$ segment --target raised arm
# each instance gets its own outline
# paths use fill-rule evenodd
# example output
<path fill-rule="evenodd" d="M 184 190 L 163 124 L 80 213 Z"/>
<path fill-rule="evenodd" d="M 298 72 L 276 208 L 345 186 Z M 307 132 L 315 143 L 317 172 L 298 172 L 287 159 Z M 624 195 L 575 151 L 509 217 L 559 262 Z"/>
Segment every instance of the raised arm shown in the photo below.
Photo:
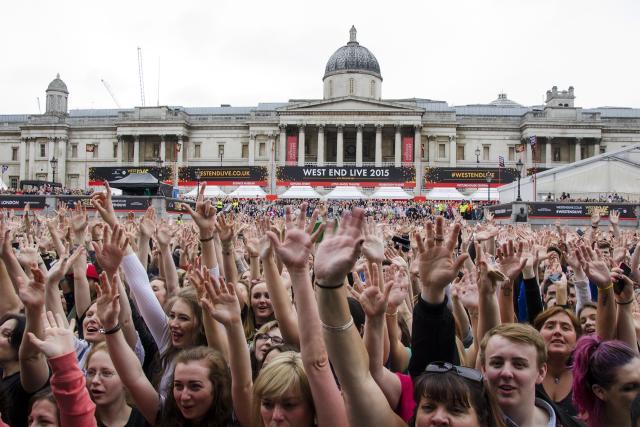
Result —
<path fill-rule="evenodd" d="M 55 314 L 61 314 L 62 316 L 66 316 L 60 297 L 60 289 L 59 284 L 72 264 L 77 262 L 78 259 L 85 259 L 85 252 L 84 248 L 78 248 L 75 253 L 70 256 L 63 254 L 63 256 L 58 262 L 46 275 L 46 307 L 47 311 L 51 311 Z"/>
<path fill-rule="evenodd" d="M 20 265 L 12 247 L 12 233 L 6 223 L 3 215 L 0 215 L 0 257 L 4 263 L 13 286 L 13 294 L 17 299 L 18 285 L 16 279 L 20 277 L 25 281 L 30 280 Z M 5 283 L 1 286 L 8 290 L 8 284 Z M 6 293 L 11 297 L 12 293 Z"/>
<path fill-rule="evenodd" d="M 177 270 L 171 253 L 170 246 L 171 241 L 175 233 L 168 224 L 160 224 L 156 229 L 156 237 L 160 252 L 161 261 L 163 268 L 163 277 L 164 277 L 167 290 L 167 296 L 169 297 L 175 294 L 179 287 Z"/>
<path fill-rule="evenodd" d="M 309 273 L 309 256 L 312 246 L 324 228 L 323 225 L 312 234 L 314 220 L 306 227 L 304 217 L 300 215 L 296 220 L 291 220 L 285 239 L 282 243 L 278 234 L 273 231 L 267 233 L 277 255 L 289 272 L 296 300 L 297 323 L 299 328 L 301 356 L 315 403 L 319 426 L 347 426 L 347 419 L 345 405 L 330 368 L 328 355 L 322 335 L 321 324 Z M 307 210 L 304 203 L 300 211 Z"/>
<path fill-rule="evenodd" d="M 349 422 L 351 426 L 370 426 L 374 425 L 395 426 L 404 426 L 403 422 L 391 409 L 384 395 L 370 374 L 367 352 L 350 315 L 345 291 L 343 287 L 347 273 L 351 270 L 359 254 L 363 241 L 362 234 L 363 211 L 357 207 L 353 212 L 344 215 L 337 232 L 332 224 L 326 230 L 323 241 L 317 249 L 314 266 L 320 318 L 323 325 L 325 340 L 330 358 L 344 394 Z"/>
<path fill-rule="evenodd" d="M 617 325 L 616 338 L 621 341 L 625 342 L 636 354 L 639 354 L 638 343 L 635 331 L 634 319 L 632 313 L 632 305 L 635 302 L 633 286 L 633 282 L 630 278 L 626 276 L 620 268 L 614 268 L 611 273 L 612 280 L 622 281 L 623 285 L 622 291 L 616 296 L 615 300 L 617 307 Z"/>
<path fill-rule="evenodd" d="M 138 232 L 138 251 L 137 249 L 138 258 L 146 271 L 148 268 L 150 245 L 150 240 L 156 229 L 156 220 L 155 209 L 150 206 L 140 220 Z M 168 288 L 166 293 L 169 295 Z"/>
<path fill-rule="evenodd" d="M 233 246 L 236 235 L 236 228 L 233 216 L 231 215 L 218 215 L 217 222 L 218 233 L 221 244 L 221 248 L 223 268 L 226 281 L 236 284 L 238 280 L 238 272 L 235 260 L 235 255 Z"/>
<path fill-rule="evenodd" d="M 97 302 L 97 310 L 99 319 L 105 331 L 105 337 L 110 357 L 119 376 L 132 397 L 137 408 L 151 425 L 155 424 L 160 402 L 160 397 L 153 386 L 144 374 L 139 360 L 128 344 L 118 322 L 120 307 L 120 303 L 117 286 L 107 277 L 107 273 L 103 272 L 100 277 L 99 296 Z M 135 254 L 131 255 L 137 259 Z"/>
<path fill-rule="evenodd" d="M 586 246 L 581 246 L 576 253 L 588 277 L 598 288 L 597 314 L 596 323 L 596 334 L 604 340 L 614 339 L 616 334 L 616 311 L 613 287 L 610 274 L 609 269 L 599 253 Z"/>
<path fill-rule="evenodd" d="M 514 322 L 516 321 L 514 305 L 514 299 L 513 294 L 515 281 L 519 278 L 520 274 L 526 263 L 526 258 L 522 257 L 523 249 L 523 242 L 520 242 L 517 248 L 514 245 L 514 241 L 510 240 L 506 243 L 503 243 L 498 253 L 500 260 L 499 269 L 508 279 L 502 282 L 498 294 L 501 321 L 504 323 Z"/>
<path fill-rule="evenodd" d="M 496 293 L 497 289 L 497 282 L 506 277 L 501 273 L 491 268 L 487 262 L 486 257 L 482 248 L 479 244 L 476 244 L 476 251 L 477 279 L 479 298 L 478 302 L 479 306 L 478 310 L 479 314 L 478 323 L 478 337 L 483 337 L 490 330 L 501 323 L 497 297 Z"/>

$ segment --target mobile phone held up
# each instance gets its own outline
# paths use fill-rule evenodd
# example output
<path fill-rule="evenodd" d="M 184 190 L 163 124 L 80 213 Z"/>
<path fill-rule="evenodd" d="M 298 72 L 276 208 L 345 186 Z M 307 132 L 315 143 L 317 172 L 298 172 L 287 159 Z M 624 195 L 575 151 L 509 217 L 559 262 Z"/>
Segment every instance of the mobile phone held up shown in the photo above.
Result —
<path fill-rule="evenodd" d="M 562 276 L 562 273 L 556 273 L 551 275 L 547 278 L 552 282 L 556 282 L 560 280 Z"/>
<path fill-rule="evenodd" d="M 614 286 L 614 290 L 615 294 L 621 294 L 624 288 L 624 281 L 615 279 L 612 282 Z M 631 269 L 626 263 L 622 262 L 619 266 L 619 268 L 623 270 L 623 274 L 628 277 L 629 277 L 631 273 Z"/>

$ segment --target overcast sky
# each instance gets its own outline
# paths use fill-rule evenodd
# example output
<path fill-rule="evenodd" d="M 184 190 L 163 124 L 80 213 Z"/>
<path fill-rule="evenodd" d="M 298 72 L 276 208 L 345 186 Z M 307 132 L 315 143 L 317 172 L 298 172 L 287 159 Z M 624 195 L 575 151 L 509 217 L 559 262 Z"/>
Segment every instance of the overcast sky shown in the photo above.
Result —
<path fill-rule="evenodd" d="M 160 66 L 159 101 L 161 105 L 217 106 L 223 103 L 238 106 L 254 106 L 261 102 L 280 102 L 298 98 L 321 98 L 324 69 L 329 56 L 348 41 L 351 24 L 358 29 L 358 41 L 377 57 L 383 78 L 382 98 L 418 97 L 447 101 L 451 106 L 494 101 L 499 92 L 506 92 L 511 100 L 527 105 L 542 104 L 545 92 L 556 84 L 560 90 L 574 85 L 577 107 L 612 106 L 640 107 L 640 89 L 638 43 L 640 39 L 640 0 L 603 0 L 335 1 L 147 1 L 25 0 L 6 2 L 0 14 L 0 114 L 38 113 L 37 96 L 44 110 L 45 89 L 58 71 L 70 90 L 69 108 L 116 108 L 100 79 L 106 79 L 123 109 L 141 105 L 136 47 L 142 47 L 146 105 L 158 103 L 158 62 Z"/>

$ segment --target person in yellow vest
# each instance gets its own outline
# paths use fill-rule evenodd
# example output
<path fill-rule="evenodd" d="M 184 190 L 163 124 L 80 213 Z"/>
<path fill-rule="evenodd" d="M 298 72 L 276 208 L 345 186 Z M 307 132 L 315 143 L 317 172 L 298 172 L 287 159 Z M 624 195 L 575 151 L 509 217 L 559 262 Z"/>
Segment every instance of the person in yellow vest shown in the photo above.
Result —
<path fill-rule="evenodd" d="M 223 209 L 223 203 L 221 199 L 218 199 L 217 204 L 217 210 L 220 211 Z"/>

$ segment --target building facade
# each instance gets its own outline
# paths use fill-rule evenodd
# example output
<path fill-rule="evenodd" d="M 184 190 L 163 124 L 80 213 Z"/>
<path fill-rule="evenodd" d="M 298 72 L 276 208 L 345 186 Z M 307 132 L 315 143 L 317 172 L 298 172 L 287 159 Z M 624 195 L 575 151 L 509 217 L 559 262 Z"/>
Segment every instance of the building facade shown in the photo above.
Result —
<path fill-rule="evenodd" d="M 315 180 L 307 174 L 323 174 L 322 170 L 346 168 L 357 176 L 361 170 L 381 177 L 368 181 L 385 185 L 385 170 L 409 168 L 415 176 L 406 180 L 418 195 L 425 189 L 425 171 L 437 169 L 496 168 L 501 156 L 509 169 L 521 158 L 527 169 L 541 170 L 565 164 L 640 142 L 640 108 L 583 108 L 575 105 L 574 88 L 548 90 L 544 105 L 522 106 L 499 93 L 497 100 L 479 105 L 449 106 L 447 102 L 420 98 L 404 99 L 382 99 L 382 74 L 376 57 L 357 41 L 356 30 L 352 26 L 348 43 L 336 51 L 327 62 L 323 76 L 323 99 L 295 99 L 280 103 L 261 103 L 252 107 L 223 106 L 199 108 L 159 106 L 124 109 L 67 110 L 69 91 L 58 75 L 46 89 L 46 113 L 39 115 L 0 115 L 0 156 L 3 166 L 3 181 L 10 187 L 16 187 L 21 180 L 54 180 L 68 187 L 84 187 L 91 182 L 91 171 L 100 168 L 163 167 L 165 178 L 186 186 L 194 179 L 181 179 L 202 168 L 264 167 L 266 171 L 265 187 L 273 193 L 282 192 L 281 183 L 308 182 L 328 187 L 342 180 Z M 293 179 L 279 177 L 284 165 Z M 243 181 L 227 181 L 229 189 Z M 535 147 L 529 143 L 532 136 L 536 137 Z M 306 167 L 316 168 L 312 172 L 302 171 Z M 359 183 L 357 177 L 344 182 Z M 402 184 L 393 178 L 391 185 Z"/>

